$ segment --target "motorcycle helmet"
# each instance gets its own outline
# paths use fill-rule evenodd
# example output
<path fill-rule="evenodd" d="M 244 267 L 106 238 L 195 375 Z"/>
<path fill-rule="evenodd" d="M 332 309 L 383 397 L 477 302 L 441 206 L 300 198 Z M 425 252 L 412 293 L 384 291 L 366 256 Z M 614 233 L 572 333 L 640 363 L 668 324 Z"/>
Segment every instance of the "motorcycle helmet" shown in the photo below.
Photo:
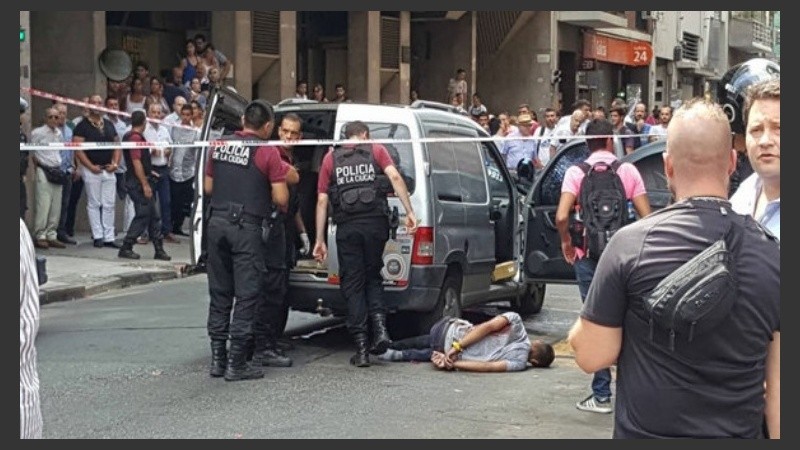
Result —
<path fill-rule="evenodd" d="M 724 75 L 718 85 L 717 98 L 729 119 L 732 131 L 738 134 L 745 134 L 744 111 L 747 89 L 752 85 L 759 82 L 780 77 L 780 66 L 775 62 L 762 58 L 755 58 L 733 66 Z"/>

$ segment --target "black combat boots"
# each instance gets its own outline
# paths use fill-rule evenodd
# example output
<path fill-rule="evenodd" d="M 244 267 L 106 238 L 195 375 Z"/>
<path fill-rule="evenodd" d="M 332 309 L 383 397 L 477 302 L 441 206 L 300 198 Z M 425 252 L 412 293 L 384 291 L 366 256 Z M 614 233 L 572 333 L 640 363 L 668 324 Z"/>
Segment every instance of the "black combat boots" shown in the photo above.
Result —
<path fill-rule="evenodd" d="M 255 348 L 252 360 L 252 364 L 256 367 L 291 367 L 293 362 L 291 358 L 285 355 L 281 349 L 277 347 L 277 343 L 273 340 L 268 338 L 256 338 Z"/>
<path fill-rule="evenodd" d="M 372 331 L 373 335 L 372 344 L 370 351 L 373 355 L 377 355 L 385 353 L 389 346 L 392 342 L 386 326 L 386 315 L 382 313 L 374 313 L 370 315 L 372 326 Z"/>
<path fill-rule="evenodd" d="M 136 241 L 129 241 L 125 239 L 118 253 L 118 257 L 128 259 L 136 260 L 140 259 L 140 255 L 133 251 L 133 246 Z"/>
<path fill-rule="evenodd" d="M 158 260 L 169 261 L 172 259 L 164 250 L 163 245 L 163 239 L 157 239 L 159 240 L 153 239 L 154 250 L 155 249 L 154 259 Z"/>
<path fill-rule="evenodd" d="M 357 348 L 356 354 L 351 357 L 350 362 L 353 365 L 357 367 L 369 367 L 370 365 L 368 349 L 369 344 L 368 341 L 368 335 L 365 333 L 358 333 L 353 336 L 354 340 L 356 344 Z"/>
<path fill-rule="evenodd" d="M 228 364 L 224 374 L 225 381 L 234 381 L 263 378 L 264 374 L 261 368 L 256 368 L 247 362 L 247 343 L 242 341 L 231 341 L 231 346 L 228 355 Z"/>
<path fill-rule="evenodd" d="M 226 347 L 227 343 L 225 340 L 212 340 L 211 343 L 212 356 L 210 370 L 210 376 L 217 378 L 222 377 L 225 373 L 227 365 L 227 351 Z"/>

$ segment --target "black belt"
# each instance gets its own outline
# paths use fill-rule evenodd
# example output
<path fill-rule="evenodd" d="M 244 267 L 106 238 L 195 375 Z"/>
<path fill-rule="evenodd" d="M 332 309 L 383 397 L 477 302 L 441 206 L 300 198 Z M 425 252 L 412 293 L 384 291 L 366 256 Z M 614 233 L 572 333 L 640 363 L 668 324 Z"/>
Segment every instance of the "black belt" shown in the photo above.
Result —
<path fill-rule="evenodd" d="M 245 212 L 240 212 L 240 222 L 248 223 L 256 225 L 261 226 L 265 218 L 265 217 L 252 214 Z M 211 208 L 211 217 L 217 217 L 224 218 L 228 221 L 230 218 L 230 208 Z"/>

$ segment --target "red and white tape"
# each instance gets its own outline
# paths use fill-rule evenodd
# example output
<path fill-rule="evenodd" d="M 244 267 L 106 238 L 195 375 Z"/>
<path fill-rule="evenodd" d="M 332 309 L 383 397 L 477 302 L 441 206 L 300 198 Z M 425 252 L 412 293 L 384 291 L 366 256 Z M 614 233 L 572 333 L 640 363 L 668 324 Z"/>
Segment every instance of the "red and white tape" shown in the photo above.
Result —
<path fill-rule="evenodd" d="M 24 87 L 20 87 L 21 91 L 29 93 L 30 95 L 58 102 L 72 105 L 88 109 L 130 118 L 131 114 L 127 112 L 112 109 L 65 97 L 55 94 L 31 88 Z M 158 119 L 146 118 L 147 121 L 170 127 L 174 127 L 193 130 L 194 127 L 178 124 L 166 122 Z"/>
<path fill-rule="evenodd" d="M 75 142 L 36 144 L 30 144 L 20 143 L 20 151 L 65 150 L 102 150 L 151 147 L 166 148 L 214 147 L 227 145 L 244 146 L 325 146 L 371 144 L 410 144 L 415 142 L 424 143 L 442 143 L 499 142 L 510 141 L 569 140 L 586 139 L 586 136 L 554 136 L 532 136 L 496 137 L 498 136 L 420 138 L 416 139 L 379 139 L 357 140 L 309 139 L 288 142 L 279 140 L 258 141 L 246 140 L 228 140 L 194 141 L 190 143 L 150 142 Z M 81 107 L 118 115 L 126 117 L 131 117 L 129 113 L 114 110 L 31 88 L 20 87 L 21 90 L 27 92 L 31 95 Z M 148 121 L 172 127 L 195 130 L 195 128 L 178 124 L 172 124 L 160 120 L 147 118 Z M 650 135 L 637 134 L 621 136 L 613 135 L 593 136 L 593 138 L 625 138 L 646 137 Z"/>

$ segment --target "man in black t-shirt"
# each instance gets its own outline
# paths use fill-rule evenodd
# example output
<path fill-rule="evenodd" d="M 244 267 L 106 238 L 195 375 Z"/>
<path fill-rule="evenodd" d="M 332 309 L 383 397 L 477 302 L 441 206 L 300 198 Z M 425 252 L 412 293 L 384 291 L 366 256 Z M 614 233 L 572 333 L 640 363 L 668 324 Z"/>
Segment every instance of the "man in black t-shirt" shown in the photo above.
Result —
<path fill-rule="evenodd" d="M 576 362 L 587 373 L 618 364 L 617 395 L 614 438 L 762 438 L 762 421 L 766 415 L 770 438 L 780 438 L 780 247 L 776 239 L 751 218 L 734 213 L 727 199 L 728 177 L 735 167 L 735 151 L 730 148 L 730 125 L 720 106 L 698 98 L 679 109 L 670 124 L 664 167 L 676 203 L 621 229 L 613 236 L 600 259 L 581 314 L 568 338 L 575 352 Z M 730 226 L 733 234 L 728 249 L 732 262 L 728 265 L 736 290 L 731 309 L 719 315 L 722 321 L 702 331 L 684 333 L 679 326 L 670 330 L 650 318 L 644 302 L 663 279 L 725 235 Z M 714 304 L 715 292 L 708 291 L 701 306 Z"/>
<path fill-rule="evenodd" d="M 116 192 L 116 179 L 115 172 L 119 166 L 122 151 L 118 148 L 99 150 L 77 150 L 76 155 L 80 163 L 87 197 L 87 211 L 95 247 L 105 247 L 121 248 L 115 241 L 115 231 L 114 227 Z M 119 142 L 119 137 L 116 130 L 110 121 L 104 119 L 100 110 L 91 109 L 86 119 L 79 123 L 73 131 L 73 143 L 92 142 L 104 143 Z M 103 105 L 103 98 L 96 94 L 90 97 L 89 103 L 99 107 Z"/>

